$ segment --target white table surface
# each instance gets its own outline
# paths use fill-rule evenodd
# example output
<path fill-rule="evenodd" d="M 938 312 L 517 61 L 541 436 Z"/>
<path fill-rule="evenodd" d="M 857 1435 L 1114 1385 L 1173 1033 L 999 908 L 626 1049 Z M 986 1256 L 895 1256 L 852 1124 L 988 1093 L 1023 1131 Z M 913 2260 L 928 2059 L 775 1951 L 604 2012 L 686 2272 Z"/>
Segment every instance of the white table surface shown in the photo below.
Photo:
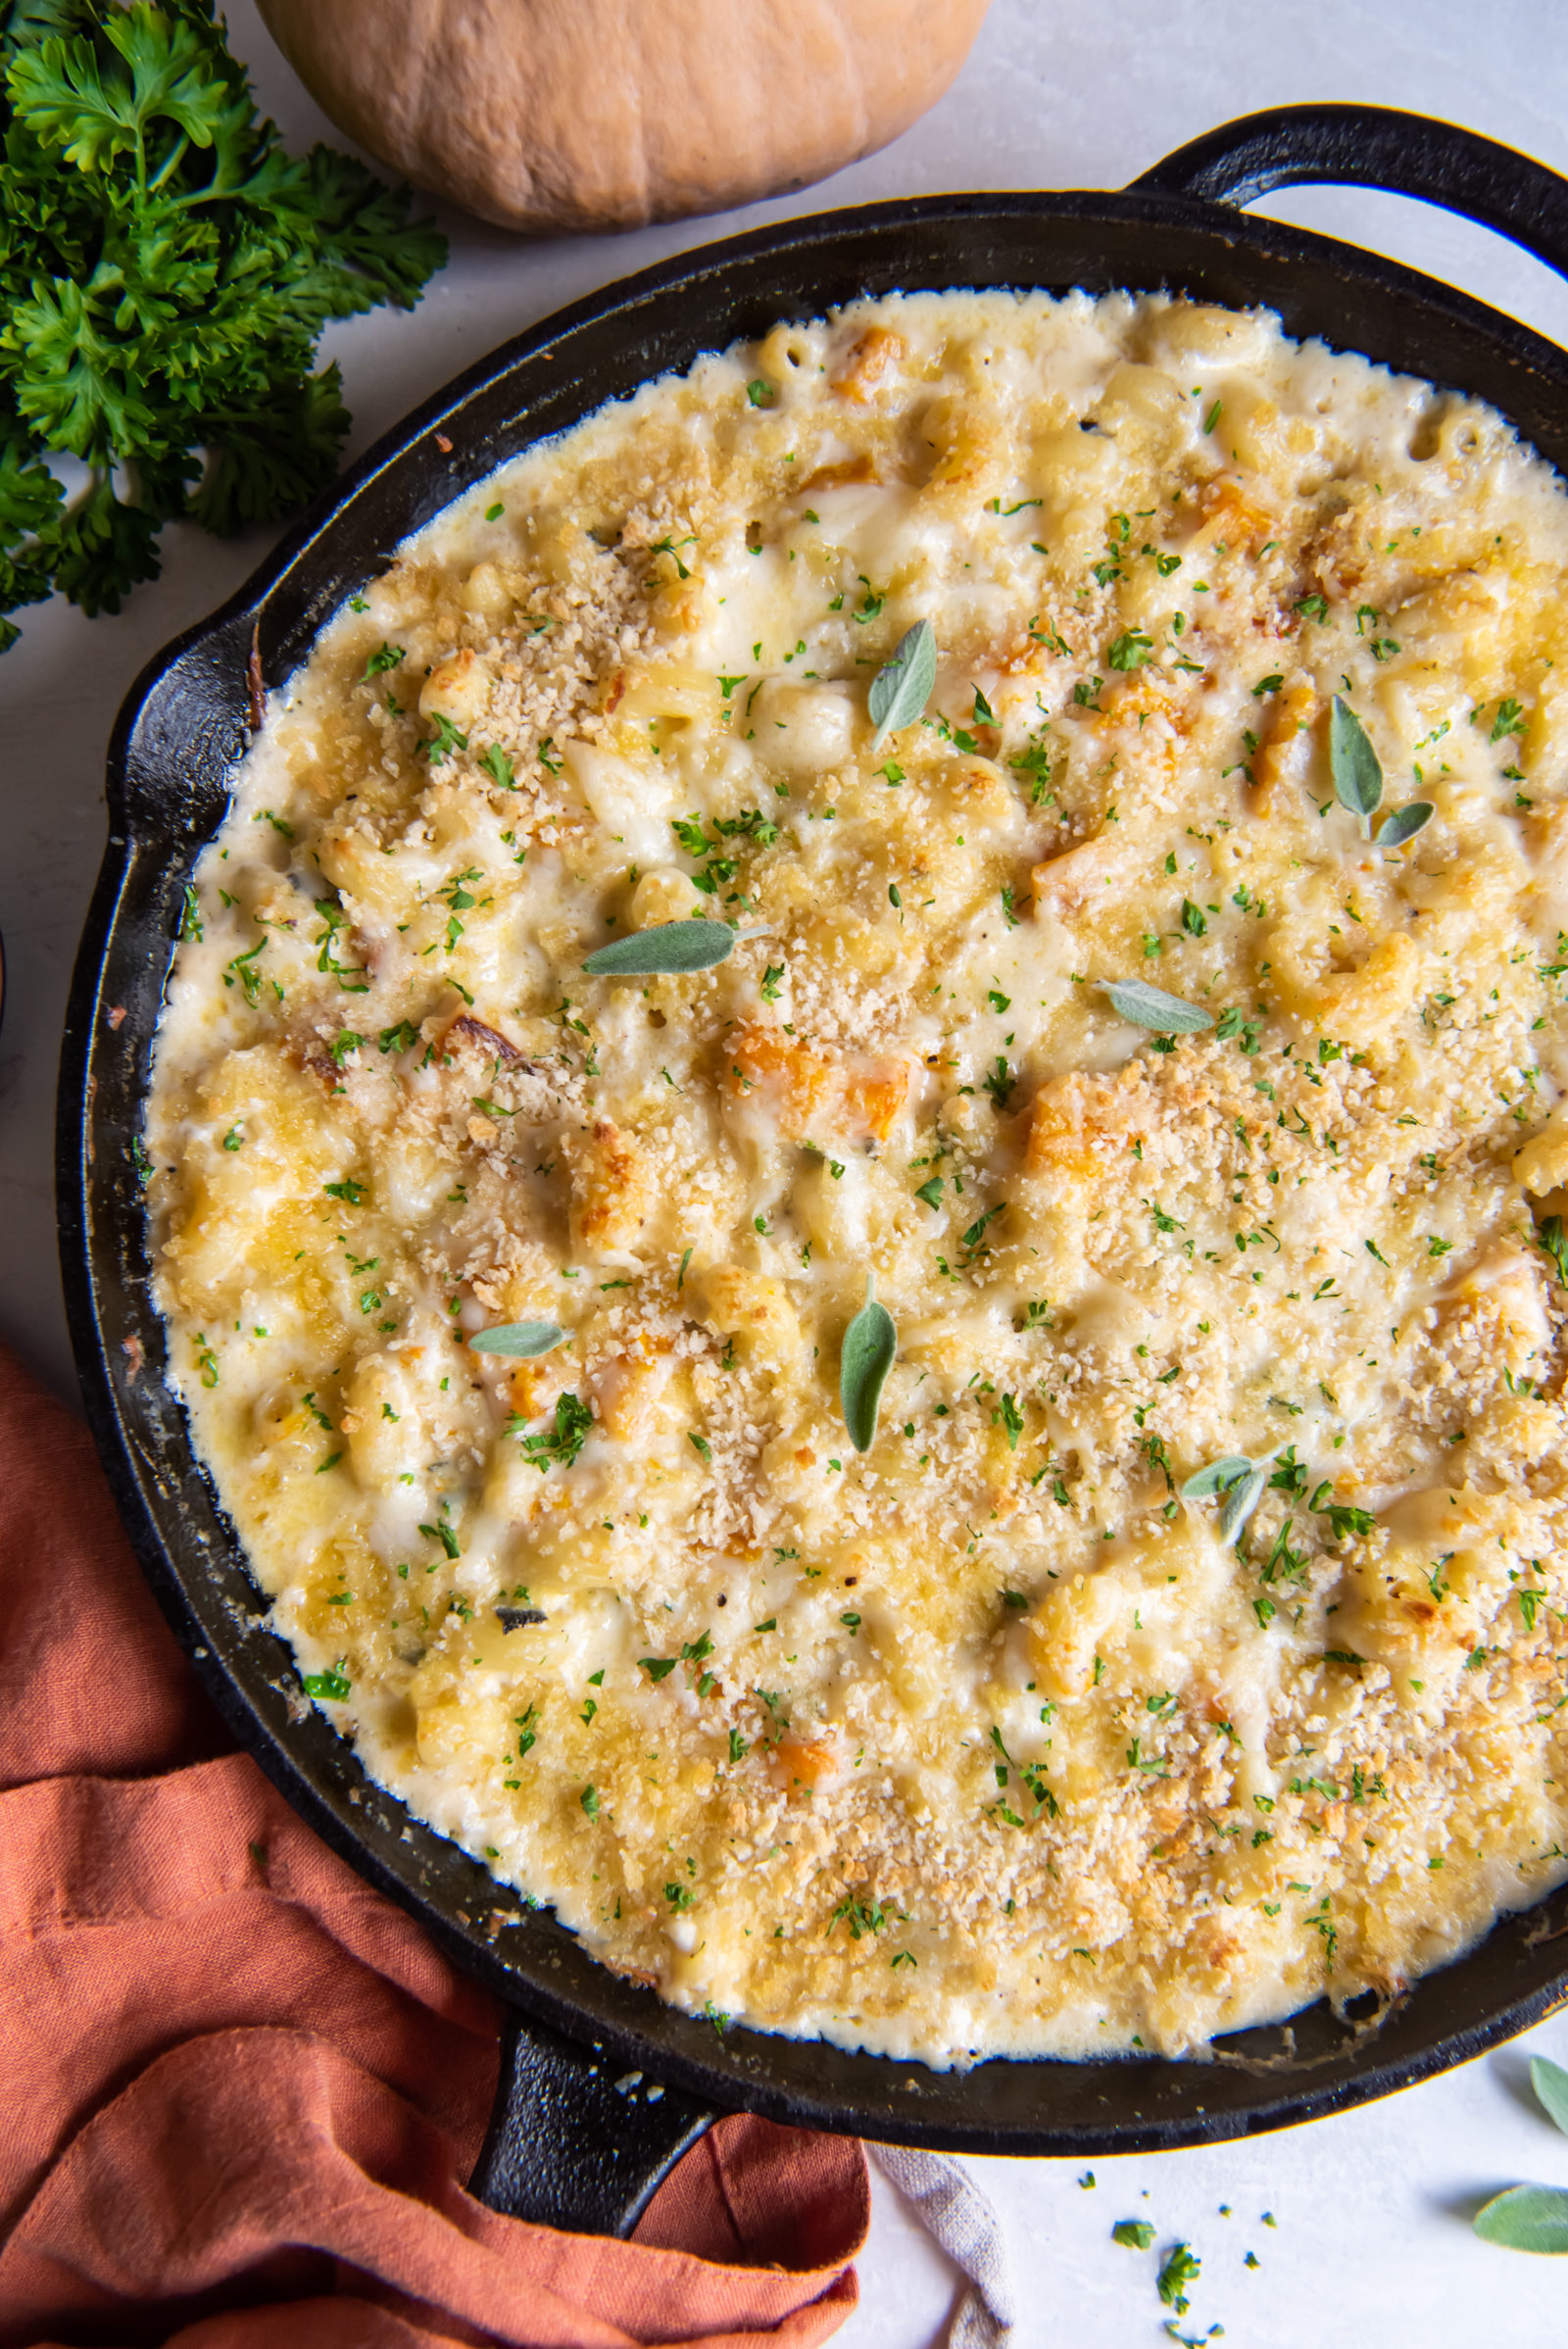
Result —
<path fill-rule="evenodd" d="M 1291 100 L 1360 100 L 1418 108 L 1477 127 L 1568 171 L 1568 43 L 1552 0 L 1318 0 L 1290 11 L 1249 0 L 1125 0 L 1082 9 L 1065 0 L 995 0 L 976 48 L 947 98 L 893 148 L 784 203 L 621 237 L 528 245 L 454 217 L 452 262 L 415 315 L 382 313 L 334 330 L 324 347 L 342 363 L 356 451 L 492 345 L 568 301 L 654 260 L 772 217 L 935 189 L 1119 185 L 1179 144 L 1235 114 Z M 1532 2104 L 1525 2056 L 1537 2046 L 1568 2063 L 1568 2019 L 1438 2080 L 1354 2114 L 1234 2146 L 1097 2163 L 1092 2190 L 1077 2183 L 1085 2164 L 986 2160 L 972 2166 L 1005 2221 L 1021 2313 L 1020 2349 L 1129 2349 L 1165 2339 L 1153 2284 L 1156 2259 L 1112 2245 L 1112 2221 L 1147 2214 L 1163 2243 L 1184 2236 L 1204 2262 L 1186 2329 L 1224 2324 L 1227 2349 L 1451 2349 L 1558 2342 L 1568 2314 L 1568 2272 L 1476 2242 L 1466 2222 L 1484 2194 L 1522 2178 L 1568 2183 L 1568 2147 Z M 0 919 L 10 966 L 0 1050 L 0 1332 L 60 1394 L 74 1393 L 56 1272 L 52 1180 L 53 1079 L 68 978 L 104 834 L 101 758 L 117 706 L 149 655 L 230 593 L 267 550 L 267 534 L 221 545 L 184 527 L 165 532 L 166 574 L 114 618 L 87 622 L 58 604 L 24 614 L 24 641 L 0 661 Z M 1453 281 L 1568 342 L 1568 290 L 1546 269 L 1477 227 L 1390 196 L 1316 189 L 1269 201 L 1269 212 L 1371 245 Z M 880 2178 L 858 2310 L 840 2336 L 847 2349 L 919 2349 L 942 2336 L 953 2274 Z M 250 0 L 229 0 L 230 34 L 268 108 L 295 143 L 332 134 L 272 50 Z"/>

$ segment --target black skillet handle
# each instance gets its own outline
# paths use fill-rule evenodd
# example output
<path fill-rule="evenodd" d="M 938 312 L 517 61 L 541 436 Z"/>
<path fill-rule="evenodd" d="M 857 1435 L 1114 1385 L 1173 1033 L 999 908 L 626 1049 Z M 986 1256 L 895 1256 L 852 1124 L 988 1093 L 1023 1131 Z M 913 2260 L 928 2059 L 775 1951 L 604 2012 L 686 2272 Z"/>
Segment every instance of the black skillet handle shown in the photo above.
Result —
<path fill-rule="evenodd" d="M 503 2033 L 501 2069 L 488 2132 L 467 2190 L 499 2213 L 578 2233 L 628 2237 L 660 2183 L 676 2161 L 712 2124 L 717 2115 L 676 2090 L 663 2087 L 607 2054 L 589 2049 L 513 2011 Z"/>
<path fill-rule="evenodd" d="M 1361 105 L 1314 104 L 1271 109 L 1236 119 L 1174 152 L 1132 183 L 1133 190 L 1202 198 L 1242 208 L 1276 188 L 1308 183 L 1363 185 L 1411 196 L 1468 216 L 1529 249 L 1555 269 L 1568 276 L 1568 181 L 1537 161 L 1468 129 L 1401 111 Z"/>

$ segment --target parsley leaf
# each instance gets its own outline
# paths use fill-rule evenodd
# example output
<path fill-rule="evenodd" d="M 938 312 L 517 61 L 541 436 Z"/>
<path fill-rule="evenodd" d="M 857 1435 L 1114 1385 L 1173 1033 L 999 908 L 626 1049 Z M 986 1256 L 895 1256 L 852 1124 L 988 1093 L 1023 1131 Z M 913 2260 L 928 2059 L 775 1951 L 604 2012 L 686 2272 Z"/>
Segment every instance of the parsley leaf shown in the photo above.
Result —
<path fill-rule="evenodd" d="M 521 1453 L 542 1473 L 547 1473 L 552 1463 L 570 1468 L 580 1452 L 593 1424 L 591 1409 L 577 1395 L 567 1392 L 558 1395 L 553 1426 L 548 1421 L 543 1428 L 522 1437 Z M 508 1424 L 508 1432 L 520 1432 L 525 1423 L 518 1414 Z"/>
<path fill-rule="evenodd" d="M 330 481 L 349 423 L 336 365 L 315 369 L 316 343 L 324 325 L 389 302 L 410 308 L 445 256 L 445 240 L 357 161 L 323 146 L 292 158 L 256 104 L 209 0 L 143 0 L 107 10 L 84 0 L 27 0 L 3 11 L 0 193 L 0 612 L 60 591 L 89 613 L 115 610 L 137 581 L 157 576 L 162 524 L 183 515 L 223 536 L 281 517 Z M 88 478 L 69 510 L 49 461 L 58 455 L 80 461 Z M 0 651 L 16 640 L 16 626 L 0 618 Z"/>

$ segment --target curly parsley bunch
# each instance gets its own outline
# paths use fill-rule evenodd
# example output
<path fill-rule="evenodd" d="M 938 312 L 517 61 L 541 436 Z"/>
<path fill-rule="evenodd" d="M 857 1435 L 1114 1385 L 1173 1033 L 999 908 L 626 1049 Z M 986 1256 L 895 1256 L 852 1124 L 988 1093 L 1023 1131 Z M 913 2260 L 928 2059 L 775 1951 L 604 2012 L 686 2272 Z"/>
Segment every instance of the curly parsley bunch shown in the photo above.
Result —
<path fill-rule="evenodd" d="M 411 221 L 408 189 L 389 189 L 355 160 L 323 146 L 292 158 L 257 108 L 209 0 L 134 0 L 129 7 L 87 0 L 0 0 L 0 614 L 59 590 L 89 613 L 115 612 L 131 585 L 159 574 L 158 536 L 165 520 L 184 514 L 221 535 L 281 517 L 331 480 L 348 422 L 337 366 L 313 369 L 322 325 L 389 302 L 411 308 L 446 255 L 445 241 L 427 220 Z M 58 454 L 88 467 L 85 486 L 68 495 L 48 464 Z M 0 652 L 20 632 L 0 616 Z"/>

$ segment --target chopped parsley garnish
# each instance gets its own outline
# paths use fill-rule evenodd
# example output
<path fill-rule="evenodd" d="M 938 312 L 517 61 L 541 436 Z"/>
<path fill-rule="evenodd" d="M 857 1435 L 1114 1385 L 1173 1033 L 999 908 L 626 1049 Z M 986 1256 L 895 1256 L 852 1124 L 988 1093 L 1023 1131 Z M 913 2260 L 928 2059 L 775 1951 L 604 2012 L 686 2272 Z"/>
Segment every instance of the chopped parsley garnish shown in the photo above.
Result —
<path fill-rule="evenodd" d="M 983 1086 L 999 1114 L 1006 1110 L 1014 1085 L 1014 1078 L 1004 1055 L 998 1054 L 992 1071 L 982 1079 Z"/>
<path fill-rule="evenodd" d="M 1148 2220 L 1123 2220 L 1114 2224 L 1110 2237 L 1116 2244 L 1144 2251 L 1152 2247 L 1155 2238 L 1155 2227 Z"/>
<path fill-rule="evenodd" d="M 435 732 L 421 747 L 432 767 L 441 764 L 456 751 L 466 750 L 468 746 L 468 736 L 444 714 L 437 711 L 431 713 L 430 722 Z"/>
<path fill-rule="evenodd" d="M 262 981 L 260 972 L 254 965 L 268 944 L 265 935 L 254 947 L 235 955 L 224 968 L 222 975 L 224 987 L 232 987 L 238 980 L 247 1003 L 254 1006 L 259 1001 Z"/>
<path fill-rule="evenodd" d="M 771 846 L 779 837 L 779 826 L 761 810 L 750 809 L 733 818 L 714 818 L 714 830 L 724 836 L 750 838 L 760 847 Z M 705 851 L 699 850 L 692 853 L 701 855 Z"/>
<path fill-rule="evenodd" d="M 1134 671 L 1146 664 L 1151 658 L 1153 650 L 1152 639 L 1145 632 L 1136 628 L 1122 632 L 1107 648 L 1106 655 L 1107 663 L 1112 669 L 1124 672 Z"/>
<path fill-rule="evenodd" d="M 350 1696 L 352 1684 L 339 1666 L 318 1674 L 306 1676 L 303 1681 L 304 1691 L 314 1699 L 340 1702 Z"/>
<path fill-rule="evenodd" d="M 1000 1202 L 982 1213 L 961 1235 L 960 1245 L 971 1251 L 979 1248 L 990 1224 L 1005 1211 L 1006 1202 Z"/>
<path fill-rule="evenodd" d="M 322 922 L 323 928 L 315 941 L 318 949 L 317 968 L 319 972 L 337 976 L 342 992 L 368 993 L 368 983 L 363 968 L 342 964 L 336 957 L 337 931 L 346 925 L 348 917 L 341 905 L 331 900 L 318 900 L 313 909 Z M 247 986 L 248 1000 L 256 1001 Z M 259 948 L 251 950 L 252 954 L 260 953 Z M 247 959 L 237 956 L 236 962 Z"/>
<path fill-rule="evenodd" d="M 589 1405 L 573 1393 L 563 1393 L 557 1399 L 553 1421 L 522 1438 L 521 1450 L 530 1463 L 545 1474 L 553 1464 L 569 1468 L 577 1459 L 594 1422 Z M 515 1417 L 509 1425 L 509 1432 L 518 1432 L 523 1423 Z"/>
<path fill-rule="evenodd" d="M 1187 2243 L 1179 2242 L 1171 2250 L 1159 2271 L 1156 2285 L 1161 2303 L 1172 2308 L 1177 2316 L 1186 2315 L 1190 2304 L 1185 2289 L 1196 2280 L 1200 2271 L 1200 2262 Z M 1215 415 L 1219 412 L 1216 402 Z"/>
<path fill-rule="evenodd" d="M 1559 1282 L 1568 1288 L 1568 1238 L 1561 1216 L 1549 1215 L 1543 1219 L 1536 1236 L 1539 1245 L 1554 1264 Z"/>
<path fill-rule="evenodd" d="M 679 549 L 696 543 L 695 534 L 690 533 L 676 540 L 671 533 L 652 545 L 649 551 L 654 554 L 668 554 L 675 564 L 678 579 L 684 581 L 692 575 L 690 569 L 681 559 Z"/>
<path fill-rule="evenodd" d="M 1260 1048 L 1261 1020 L 1248 1020 L 1239 1008 L 1231 1007 L 1222 1012 L 1216 1024 L 1214 1033 L 1217 1041 L 1238 1041 L 1244 1055 L 1254 1055 Z"/>
<path fill-rule="evenodd" d="M 853 1939 L 858 1940 L 864 1934 L 877 1934 L 885 1927 L 888 1913 L 880 1903 L 859 1894 L 852 1894 L 833 1909 L 826 1931 L 829 1934 L 841 1923 L 846 1925 Z"/>

